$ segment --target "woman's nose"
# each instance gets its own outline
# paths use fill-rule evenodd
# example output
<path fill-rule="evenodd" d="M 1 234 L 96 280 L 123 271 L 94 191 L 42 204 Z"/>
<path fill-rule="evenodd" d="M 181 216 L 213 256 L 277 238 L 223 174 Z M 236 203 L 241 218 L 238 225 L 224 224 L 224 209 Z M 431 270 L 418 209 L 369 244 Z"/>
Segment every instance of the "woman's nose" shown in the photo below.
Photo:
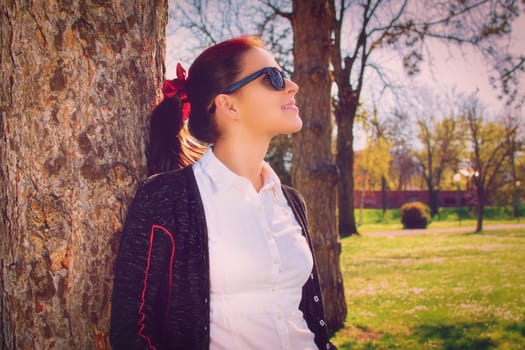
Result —
<path fill-rule="evenodd" d="M 286 91 L 290 93 L 294 93 L 294 94 L 298 92 L 299 88 L 298 84 L 297 84 L 290 79 L 285 79 L 286 85 Z"/>

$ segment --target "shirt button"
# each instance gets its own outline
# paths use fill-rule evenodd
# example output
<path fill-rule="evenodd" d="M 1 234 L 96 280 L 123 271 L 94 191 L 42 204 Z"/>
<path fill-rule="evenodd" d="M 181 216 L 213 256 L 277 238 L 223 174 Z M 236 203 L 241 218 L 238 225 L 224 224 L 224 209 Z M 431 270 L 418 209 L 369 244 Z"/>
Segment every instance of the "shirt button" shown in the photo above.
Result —
<path fill-rule="evenodd" d="M 320 320 L 320 322 L 319 322 L 321 326 L 324 326 L 325 325 L 325 321 L 324 320 Z"/>
<path fill-rule="evenodd" d="M 274 260 L 273 263 L 277 265 L 278 263 L 279 265 L 279 260 Z"/>
<path fill-rule="evenodd" d="M 327 343 L 326 345 L 326 349 L 330 349 L 331 348 L 330 343 Z"/>
<path fill-rule="evenodd" d="M 313 298 L 315 302 L 319 302 L 319 297 L 318 296 L 314 296 L 314 298 Z"/>

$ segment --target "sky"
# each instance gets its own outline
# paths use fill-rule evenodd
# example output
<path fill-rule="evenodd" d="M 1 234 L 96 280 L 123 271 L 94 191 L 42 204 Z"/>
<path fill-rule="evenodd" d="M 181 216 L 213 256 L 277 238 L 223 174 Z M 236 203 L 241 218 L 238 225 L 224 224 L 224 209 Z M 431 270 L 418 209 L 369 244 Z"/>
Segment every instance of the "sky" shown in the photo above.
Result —
<path fill-rule="evenodd" d="M 435 40 L 429 46 L 429 51 L 425 53 L 425 60 L 421 66 L 421 71 L 413 77 L 408 77 L 403 70 L 399 55 L 393 52 L 380 58 L 388 69 L 391 76 L 395 77 L 407 90 L 406 94 L 424 92 L 435 96 L 454 95 L 462 95 L 466 96 L 476 93 L 479 100 L 490 114 L 496 115 L 502 113 L 505 109 L 504 101 L 497 98 L 500 92 L 492 87 L 489 82 L 490 68 L 484 60 L 479 52 L 467 47 L 460 48 L 453 45 L 446 45 Z M 387 94 L 381 96 L 374 88 L 375 84 L 370 78 L 363 89 L 362 100 L 369 108 L 374 102 L 385 111 L 390 112 L 398 97 Z M 175 62 L 182 61 L 188 69 L 190 62 L 186 62 L 187 57 L 176 57 L 177 52 L 181 52 L 179 47 L 173 47 L 180 44 L 180 39 L 170 35 L 168 29 L 167 46 L 167 78 L 173 78 L 175 74 Z M 514 21 L 510 45 L 513 52 L 525 54 L 525 14 L 523 14 Z M 362 148 L 363 140 L 359 131 L 356 135 L 356 149 Z M 187 31 L 183 34 L 186 43 L 196 42 L 191 36 L 191 32 Z M 169 23 L 168 27 L 174 28 L 175 23 Z M 525 121 L 522 108 L 520 117 Z M 170 0 L 172 6 L 175 0 Z M 521 84 L 525 90 L 525 83 Z M 179 37 L 183 32 L 178 32 Z"/>
<path fill-rule="evenodd" d="M 458 92 L 469 94 L 477 91 L 480 101 L 484 104 L 487 109 L 493 113 L 500 113 L 505 107 L 504 101 L 497 98 L 500 91 L 491 86 L 489 80 L 490 68 L 484 60 L 479 52 L 472 49 L 468 49 L 462 50 L 456 46 L 447 46 L 442 43 L 437 42 L 432 44 L 431 49 L 431 64 L 422 67 L 422 72 L 414 79 L 416 83 L 439 90 L 450 91 L 455 88 Z M 513 24 L 511 42 L 512 52 L 520 53 L 525 56 L 525 14 L 522 14 Z M 522 87 L 525 88 L 525 84 L 522 83 Z"/>
<path fill-rule="evenodd" d="M 477 96 L 489 119 L 493 119 L 504 114 L 508 109 L 505 103 L 505 99 L 498 99 L 501 90 L 490 85 L 489 75 L 493 75 L 492 67 L 483 58 L 480 52 L 470 47 L 460 47 L 453 45 L 448 45 L 436 40 L 429 44 L 429 51 L 425 52 L 424 62 L 420 65 L 421 71 L 412 77 L 408 77 L 404 72 L 398 53 L 386 54 L 381 63 L 388 67 L 391 75 L 399 79 L 399 84 L 403 86 L 403 96 L 394 96 L 388 93 L 380 96 L 373 88 L 373 84 L 380 84 L 371 80 L 365 85 L 361 100 L 368 109 L 372 110 L 374 104 L 378 105 L 385 113 L 389 113 L 399 100 L 403 100 L 403 106 L 425 96 L 425 102 L 434 97 L 433 105 L 448 99 L 453 103 L 458 96 L 467 97 L 473 94 Z M 525 55 L 525 14 L 523 14 L 514 21 L 509 44 L 513 53 Z M 366 147 L 366 137 L 357 125 L 354 130 L 354 146 L 356 150 Z M 525 127 L 525 110 L 523 106 L 517 111 L 513 110 L 513 113 L 518 113 Z M 520 81 L 521 91 L 525 93 L 525 81 Z M 448 106 L 443 106 L 445 114 Z M 525 74 L 521 74 L 522 79 L 525 78 Z"/>

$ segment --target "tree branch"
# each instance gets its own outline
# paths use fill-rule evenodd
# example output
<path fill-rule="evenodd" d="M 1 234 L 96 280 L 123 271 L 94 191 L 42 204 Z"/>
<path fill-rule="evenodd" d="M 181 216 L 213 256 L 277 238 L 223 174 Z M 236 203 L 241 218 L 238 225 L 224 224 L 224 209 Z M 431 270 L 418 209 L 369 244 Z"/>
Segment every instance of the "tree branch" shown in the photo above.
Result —
<path fill-rule="evenodd" d="M 271 3 L 272 2 L 268 0 L 266 1 L 262 1 L 263 5 L 264 4 L 273 10 L 275 14 L 279 15 L 280 16 L 289 20 L 292 20 L 293 14 L 293 12 L 285 12 L 278 8 L 278 7 Z"/>

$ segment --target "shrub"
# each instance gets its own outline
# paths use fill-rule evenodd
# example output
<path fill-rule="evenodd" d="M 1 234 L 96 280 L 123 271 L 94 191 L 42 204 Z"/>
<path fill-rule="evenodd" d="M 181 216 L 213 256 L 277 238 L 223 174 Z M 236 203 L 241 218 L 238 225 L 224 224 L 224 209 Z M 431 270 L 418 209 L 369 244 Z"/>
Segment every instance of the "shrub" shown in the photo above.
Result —
<path fill-rule="evenodd" d="M 430 209 L 427 205 L 421 202 L 413 202 L 405 203 L 401 208 L 401 221 L 405 229 L 426 228 L 431 221 Z"/>

